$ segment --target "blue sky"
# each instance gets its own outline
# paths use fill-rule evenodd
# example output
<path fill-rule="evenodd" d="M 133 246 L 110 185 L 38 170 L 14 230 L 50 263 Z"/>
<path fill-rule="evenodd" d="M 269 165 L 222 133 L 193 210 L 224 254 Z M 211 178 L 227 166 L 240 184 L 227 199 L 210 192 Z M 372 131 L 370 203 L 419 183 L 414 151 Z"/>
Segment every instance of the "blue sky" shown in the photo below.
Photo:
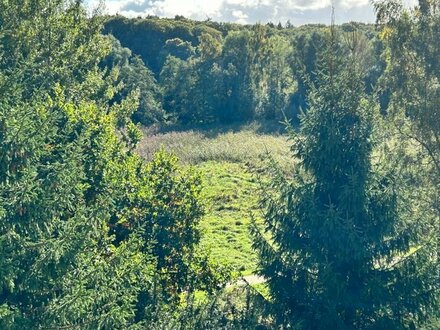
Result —
<path fill-rule="evenodd" d="M 288 20 L 294 25 L 300 25 L 308 23 L 330 23 L 332 2 L 335 7 L 335 15 L 337 23 L 352 21 L 374 22 L 374 11 L 370 0 L 105 0 L 106 12 L 113 14 L 118 13 L 130 17 L 150 15 L 156 15 L 160 17 L 173 17 L 177 15 L 182 15 L 188 18 L 203 20 L 210 18 L 216 21 L 222 21 L 242 23 L 251 23 L 260 22 L 265 23 L 269 21 L 276 23 L 280 21 L 284 23 Z M 96 5 L 100 0 L 87 0 L 90 6 Z M 403 0 L 411 5 L 417 0 Z"/>

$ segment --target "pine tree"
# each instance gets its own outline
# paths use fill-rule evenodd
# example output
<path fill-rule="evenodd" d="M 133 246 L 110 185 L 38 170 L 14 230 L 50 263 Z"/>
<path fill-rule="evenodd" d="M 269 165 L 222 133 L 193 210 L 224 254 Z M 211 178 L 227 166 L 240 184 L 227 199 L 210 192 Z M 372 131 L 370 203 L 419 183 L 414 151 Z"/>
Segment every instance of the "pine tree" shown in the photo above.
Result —
<path fill-rule="evenodd" d="M 117 162 L 128 157 L 124 150 L 130 146 L 119 138 L 117 128 L 128 124 L 127 118 L 137 103 L 129 101 L 109 108 L 108 101 L 115 91 L 110 78 L 105 82 L 96 65 L 108 50 L 108 44 L 99 31 L 99 20 L 95 17 L 89 19 L 79 1 L 0 1 L 0 34 L 2 50 L 0 57 L 0 169 L 0 328 L 25 329 L 59 326 L 73 326 L 85 328 L 120 327 L 132 322 L 135 312 L 133 308 L 140 290 L 147 290 L 153 272 L 152 261 L 138 248 L 141 242 L 136 235 L 117 247 L 112 244 L 107 225 L 111 214 L 116 212 L 112 191 L 119 188 L 112 175 L 118 172 Z"/>
<path fill-rule="evenodd" d="M 272 165 L 273 180 L 269 186 L 264 186 L 262 205 L 264 213 L 265 234 L 253 227 L 254 247 L 259 253 L 260 274 L 267 279 L 273 303 L 274 313 L 280 323 L 305 329 L 402 328 L 414 321 L 425 318 L 434 308 L 436 276 L 431 273 L 435 266 L 431 251 L 410 253 L 423 245 L 422 236 L 423 228 L 406 212 L 409 208 L 402 200 L 400 193 L 403 189 L 393 167 L 383 162 L 375 163 L 372 155 L 375 145 L 375 125 L 378 120 L 373 102 L 365 97 L 363 83 L 358 71 L 355 51 L 347 59 L 337 52 L 335 31 L 331 29 L 330 46 L 321 70 L 318 74 L 318 87 L 310 86 L 308 111 L 302 115 L 299 133 L 291 131 L 293 142 L 292 150 L 297 160 L 293 181 L 286 178 Z"/>

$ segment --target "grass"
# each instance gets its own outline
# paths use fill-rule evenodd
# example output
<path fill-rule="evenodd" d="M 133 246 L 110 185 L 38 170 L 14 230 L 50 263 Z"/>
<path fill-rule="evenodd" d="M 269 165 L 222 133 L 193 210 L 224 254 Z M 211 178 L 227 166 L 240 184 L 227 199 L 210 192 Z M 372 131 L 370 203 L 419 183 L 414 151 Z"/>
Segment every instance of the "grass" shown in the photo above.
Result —
<path fill-rule="evenodd" d="M 206 203 L 206 213 L 200 224 L 203 235 L 201 244 L 203 248 L 209 250 L 211 257 L 218 261 L 231 266 L 234 270 L 246 275 L 253 273 L 256 267 L 257 257 L 251 246 L 251 238 L 249 232 L 249 226 L 252 214 L 256 220 L 261 222 L 261 212 L 258 208 L 258 183 L 250 169 L 255 169 L 262 165 L 262 154 L 269 151 L 285 170 L 289 171 L 292 167 L 292 161 L 286 136 L 276 133 L 271 134 L 259 131 L 258 127 L 251 125 L 239 128 L 217 127 L 210 129 L 165 132 L 153 134 L 147 132 L 138 149 L 139 153 L 147 159 L 151 159 L 155 151 L 162 148 L 177 155 L 183 164 L 195 166 L 201 173 L 203 180 L 203 196 Z"/>
<path fill-rule="evenodd" d="M 258 208 L 258 184 L 252 174 L 249 173 L 243 164 L 209 161 L 198 166 L 204 179 L 203 193 L 207 204 L 205 217 L 201 220 L 201 227 L 203 234 L 202 247 L 209 250 L 211 257 L 220 262 L 227 264 L 237 271 L 241 272 L 246 275 L 251 273 L 255 270 L 256 262 L 256 256 L 251 246 L 251 238 L 249 234 L 249 226 L 252 213 L 258 220 L 260 212 Z"/>
<path fill-rule="evenodd" d="M 183 163 L 195 165 L 211 161 L 238 163 L 259 163 L 262 155 L 269 151 L 272 156 L 279 162 L 281 166 L 287 170 L 291 167 L 292 161 L 291 154 L 289 151 L 289 144 L 285 135 L 264 133 L 260 133 L 258 127 L 250 125 L 243 127 L 239 130 L 235 127 L 225 127 L 210 129 L 179 131 L 175 131 L 153 134 L 146 130 L 144 139 L 138 148 L 138 152 L 147 159 L 151 159 L 155 152 L 162 147 L 168 151 L 176 154 Z"/>

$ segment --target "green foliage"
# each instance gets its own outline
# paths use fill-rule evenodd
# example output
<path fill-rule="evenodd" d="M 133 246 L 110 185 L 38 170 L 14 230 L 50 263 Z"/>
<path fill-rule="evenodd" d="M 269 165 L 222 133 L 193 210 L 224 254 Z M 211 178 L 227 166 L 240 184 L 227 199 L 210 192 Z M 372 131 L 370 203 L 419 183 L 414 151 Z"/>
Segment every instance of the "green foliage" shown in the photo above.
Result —
<path fill-rule="evenodd" d="M 355 328 L 403 328 L 425 320 L 435 309 L 437 275 L 435 254 L 430 249 L 433 245 L 429 237 L 434 233 L 432 223 L 432 211 L 420 204 L 411 208 L 407 193 L 405 178 L 395 173 L 389 164 L 390 158 L 382 158 L 379 164 L 373 163 L 372 152 L 376 137 L 374 123 L 380 119 L 375 114 L 375 107 L 365 96 L 355 51 L 344 58 L 337 46 L 333 28 L 327 55 L 327 67 L 318 74 L 319 87 L 312 85 L 309 95 L 309 111 L 301 117 L 300 133 L 292 133 L 293 144 L 292 150 L 299 162 L 293 180 L 288 180 L 272 165 L 273 178 L 271 183 L 263 187 L 262 202 L 266 231 L 271 237 L 264 237 L 257 227 L 253 227 L 254 245 L 260 255 L 260 274 L 267 279 L 279 324 L 307 329 L 328 328 L 348 329 Z"/>
<path fill-rule="evenodd" d="M 185 19 L 160 19 L 156 17 L 150 17 L 146 19 L 129 19 L 119 16 L 109 17 L 105 24 L 104 32 L 113 34 L 117 39 L 121 41 L 122 45 L 132 50 L 135 54 L 139 55 L 156 76 L 161 72 L 163 63 L 168 54 L 186 60 L 192 53 L 192 48 L 198 46 L 198 38 L 203 34 L 208 34 L 217 37 L 221 35 L 220 31 L 203 22 L 196 22 Z"/>
<path fill-rule="evenodd" d="M 174 39 L 169 39 L 166 41 L 162 51 L 162 55 L 165 60 L 167 56 L 173 56 L 182 60 L 187 60 L 190 56 L 194 55 L 194 48 L 191 43 L 191 42 L 181 40 L 180 38 L 172 38 Z M 163 62 L 165 61 L 160 61 Z"/>
<path fill-rule="evenodd" d="M 255 271 L 257 258 L 251 246 L 252 241 L 248 229 L 250 223 L 249 214 L 255 214 L 259 219 L 258 200 L 258 183 L 252 172 L 258 170 L 263 164 L 260 154 L 269 148 L 274 158 L 284 166 L 283 170 L 287 173 L 293 171 L 292 158 L 289 154 L 289 148 L 286 135 L 276 136 L 257 133 L 259 126 L 254 123 L 254 127 L 243 127 L 237 132 L 228 131 L 231 127 L 207 129 L 199 132 L 191 131 L 162 133 L 153 135 L 146 133 L 138 148 L 139 153 L 148 160 L 153 159 L 156 152 L 162 147 L 178 155 L 179 159 L 185 164 L 194 166 L 200 174 L 202 179 L 202 189 L 201 193 L 205 202 L 205 215 L 201 218 L 199 226 L 202 235 L 200 242 L 201 249 L 209 251 L 210 260 L 231 267 L 236 273 L 241 272 L 247 275 Z"/>
<path fill-rule="evenodd" d="M 391 1 L 384 1 L 377 4 L 378 16 L 378 21 L 382 24 L 381 35 L 387 46 L 384 56 L 387 66 L 382 82 L 386 87 L 393 90 L 390 102 L 389 113 L 396 119 L 396 125 L 403 127 L 401 133 L 403 138 L 413 140 L 423 148 L 430 158 L 434 177 L 438 178 L 436 184 L 440 184 L 440 115 L 439 109 L 440 99 L 440 67 L 438 60 L 440 53 L 440 47 L 436 41 L 440 35 L 440 25 L 439 4 L 434 1 L 420 1 L 417 11 L 411 12 L 406 11 L 398 3 Z"/>
<path fill-rule="evenodd" d="M 181 328 L 188 329 L 269 329 L 269 323 L 262 320 L 265 310 L 265 302 L 259 293 L 250 286 L 222 290 L 214 295 L 210 295 L 202 301 L 191 308 L 186 310 L 186 313 L 182 314 L 180 321 Z"/>
<path fill-rule="evenodd" d="M 412 149 L 411 157 L 407 157 L 408 166 L 413 168 L 412 178 L 419 187 L 423 187 L 426 195 L 424 199 L 437 215 L 431 222 L 423 218 L 424 226 L 430 229 L 429 233 L 432 242 L 430 248 L 438 253 L 434 257 L 437 262 L 437 267 L 433 272 L 437 280 L 437 285 L 432 289 L 436 293 L 437 305 L 437 313 L 433 317 L 432 324 L 438 323 L 440 316 L 439 312 L 440 294 L 440 265 L 439 261 L 440 211 L 438 207 L 440 199 L 440 114 L 439 110 L 440 100 L 440 67 L 438 60 L 440 53 L 440 48 L 437 41 L 440 36 L 440 22 L 439 5 L 437 1 L 428 1 L 420 0 L 417 7 L 412 10 L 405 9 L 400 2 L 392 1 L 381 1 L 376 4 L 380 34 L 386 46 L 383 56 L 386 66 L 386 70 L 381 82 L 384 87 L 392 91 L 388 109 L 389 120 L 401 140 L 411 145 Z"/>
<path fill-rule="evenodd" d="M 0 329 L 24 329 L 66 327 L 90 329 L 127 328 L 149 324 L 153 319 L 151 310 L 163 304 L 163 297 L 171 296 L 176 300 L 179 293 L 188 288 L 215 288 L 224 278 L 194 249 L 200 237 L 196 226 L 202 212 L 199 196 L 199 177 L 190 171 L 180 172 L 174 157 L 160 152 L 151 164 L 146 164 L 133 150 L 140 139 L 140 131 L 129 119 L 138 107 L 136 93 L 129 91 L 126 98 L 115 101 L 119 83 L 117 69 L 101 71 L 98 66 L 111 49 L 109 39 L 100 34 L 100 18 L 88 18 L 80 1 L 0 1 L 0 37 L 2 48 L 0 58 Z M 119 48 L 114 61 L 126 63 L 129 52 Z M 207 274 L 200 280 L 196 274 L 203 271 Z"/>
<path fill-rule="evenodd" d="M 289 115 L 287 111 L 293 94 L 296 90 L 296 83 L 293 78 L 292 70 L 288 63 L 288 59 L 292 56 L 292 50 L 287 39 L 280 36 L 273 36 L 268 39 L 263 51 L 263 55 L 260 63 L 255 71 L 261 74 L 258 78 L 257 86 L 260 91 L 259 104 L 257 111 L 258 116 L 270 120 L 280 120 Z"/>
<path fill-rule="evenodd" d="M 105 313 L 91 313 L 87 310 L 88 299 L 94 300 L 96 312 L 102 308 L 114 316 L 108 322 L 117 327 L 125 325 L 133 313 L 131 305 L 136 298 L 136 287 L 126 293 L 120 288 L 110 288 L 105 292 L 96 290 L 92 283 L 99 280 L 104 287 L 109 287 L 110 277 L 101 278 L 104 272 L 98 268 L 96 272 L 79 273 L 77 278 L 78 290 L 72 293 L 72 299 L 66 299 L 69 276 L 76 270 L 81 270 L 95 258 L 106 263 L 106 272 L 120 274 L 119 270 L 129 266 L 132 274 L 144 273 L 145 265 L 135 263 L 128 265 L 120 260 L 125 249 L 115 251 L 115 263 L 105 257 L 110 241 L 106 233 L 106 222 L 114 208 L 109 192 L 114 188 L 105 175 L 112 170 L 104 165 L 114 157 L 125 155 L 115 129 L 121 107 L 109 108 L 102 96 L 114 94 L 110 83 L 101 80 L 102 76 L 95 66 L 108 47 L 98 29 L 99 23 L 96 18 L 87 19 L 83 8 L 77 4 L 60 1 L 25 2 L 3 1 L 0 5 L 2 54 L 0 62 L 1 81 L 0 96 L 2 107 L 0 119 L 1 151 L 0 203 L 1 303 L 4 312 L 0 323 L 3 328 L 33 328 L 55 324 L 74 324 L 92 327 L 102 321 Z M 56 301 L 63 301 L 55 313 Z M 129 113 L 131 105 L 127 103 L 125 109 Z M 87 297 L 78 305 L 79 297 Z M 68 317 L 62 313 L 70 309 Z"/>
<path fill-rule="evenodd" d="M 162 106 L 162 93 L 151 71 L 147 68 L 139 57 L 133 56 L 130 50 L 121 46 L 119 41 L 110 35 L 109 37 L 112 43 L 112 49 L 110 53 L 100 65 L 106 67 L 110 70 L 116 68 L 118 71 L 118 76 L 117 83 L 121 84 L 121 88 L 115 96 L 112 102 L 119 102 L 135 92 L 139 93 L 139 104 L 138 109 L 132 115 L 134 121 L 146 125 L 150 125 L 159 122 L 165 122 L 167 118 Z"/>
<path fill-rule="evenodd" d="M 126 258 L 136 258 L 136 251 L 122 247 L 112 251 L 111 239 L 107 234 L 107 223 L 115 208 L 110 191 L 118 187 L 109 175 L 113 170 L 110 165 L 117 158 L 124 157 L 123 146 L 118 140 L 115 129 L 116 117 L 113 111 L 106 115 L 92 102 L 81 101 L 81 107 L 67 101 L 61 87 L 56 87 L 53 97 L 46 96 L 45 100 L 31 99 L 32 103 L 16 102 L 2 108 L 2 168 L 6 169 L 1 181 L 1 255 L 2 282 L 1 301 L 14 313 L 1 321 L 2 327 L 31 328 L 56 324 L 74 324 L 88 328 L 108 326 L 115 327 L 123 326 L 132 319 L 134 313 L 132 305 L 136 300 L 138 287 L 127 288 L 128 282 L 122 282 L 125 272 L 132 273 L 131 283 L 149 280 L 148 264 L 131 262 L 127 264 Z M 113 280 L 121 286 L 111 285 Z M 127 248 L 133 244 L 127 241 Z M 106 318 L 108 312 L 113 318 Z"/>
<path fill-rule="evenodd" d="M 309 91 L 308 87 L 311 82 L 317 86 L 320 82 L 318 78 L 319 67 L 325 62 L 326 50 L 329 46 L 329 40 L 327 37 L 329 27 L 320 25 L 322 26 L 309 26 L 299 27 L 292 40 L 293 46 L 293 54 L 290 58 L 290 65 L 298 85 L 298 87 L 292 98 L 289 118 L 296 118 L 302 111 L 306 111 L 308 107 L 308 103 L 307 96 Z M 365 83 L 366 91 L 370 96 L 377 86 L 377 82 L 384 69 L 384 63 L 380 59 L 381 53 L 383 46 L 381 40 L 377 38 L 377 32 L 367 25 L 353 22 L 333 27 L 341 36 L 336 42 L 334 46 L 338 48 L 341 53 L 346 55 L 353 51 L 357 59 L 360 72 Z"/>
<path fill-rule="evenodd" d="M 155 241 L 152 250 L 157 259 L 157 265 L 158 271 L 165 282 L 164 289 L 172 291 L 174 295 L 179 294 L 186 290 L 190 280 L 191 266 L 194 262 L 194 249 L 200 240 L 198 225 L 203 212 L 199 202 L 200 190 L 200 180 L 199 176 L 189 171 L 181 172 L 177 167 L 177 158 L 167 156 L 164 152 L 159 152 L 148 166 L 144 176 L 149 179 L 144 186 L 150 193 L 146 217 L 142 219 L 148 228 L 145 232 L 147 243 L 151 238 Z"/>
<path fill-rule="evenodd" d="M 315 82 L 316 69 L 321 60 L 326 43 L 325 36 L 326 27 L 322 25 L 313 25 L 296 28 L 276 28 L 273 24 L 246 26 L 238 26 L 231 24 L 193 21 L 180 17 L 174 19 L 160 19 L 156 17 L 148 17 L 144 19 L 128 19 L 117 16 L 110 17 L 106 23 L 106 33 L 111 33 L 125 46 L 141 57 L 158 79 L 164 94 L 162 105 L 168 115 L 166 119 L 175 121 L 180 124 L 232 123 L 254 120 L 279 120 L 285 117 L 296 118 L 301 109 L 306 110 L 307 81 L 305 75 Z M 370 94 L 385 66 L 379 59 L 382 44 L 376 37 L 372 26 L 359 23 L 342 24 L 338 29 L 348 35 L 355 33 L 357 41 L 363 46 L 357 48 L 364 52 L 357 57 L 364 69 L 363 76 Z M 347 53 L 350 48 L 341 40 L 339 47 Z M 149 83 L 153 90 L 154 83 Z"/>
<path fill-rule="evenodd" d="M 254 54 L 251 48 L 251 42 L 252 35 L 250 31 L 243 31 L 239 32 L 234 32 L 228 35 L 225 39 L 223 50 L 223 60 L 222 67 L 225 73 L 224 84 L 224 98 L 225 96 L 224 107 L 220 108 L 219 119 L 223 122 L 230 122 L 243 120 L 245 118 L 251 118 L 255 115 L 255 110 L 252 97 L 253 83 L 251 74 L 251 65 Z"/>
<path fill-rule="evenodd" d="M 172 56 L 169 56 L 166 61 L 160 74 L 159 81 L 163 89 L 163 106 L 165 110 L 182 122 L 192 122 L 196 121 L 196 116 L 197 112 L 193 101 L 191 92 L 195 84 L 196 77 L 190 62 L 184 61 Z"/>
<path fill-rule="evenodd" d="M 174 111 L 179 123 L 202 123 L 219 122 L 223 123 L 240 122 L 256 118 L 273 120 L 282 118 L 284 110 L 288 107 L 291 96 L 295 89 L 295 84 L 291 77 L 290 68 L 286 62 L 291 52 L 287 39 L 279 36 L 270 36 L 264 27 L 258 25 L 252 30 L 231 32 L 224 41 L 207 34 L 201 34 L 196 55 L 191 57 L 186 61 L 170 55 L 164 65 L 160 77 L 160 82 L 164 89 L 164 108 L 168 111 Z"/>
<path fill-rule="evenodd" d="M 174 19 L 101 17 L 99 11 L 88 17 L 81 0 L 0 0 L 0 329 L 78 328 L 85 329 L 199 329 L 211 328 L 242 329 L 279 327 L 320 328 L 437 328 L 439 316 L 439 121 L 439 14 L 437 1 L 420 1 L 416 11 L 408 11 L 392 0 L 378 3 L 379 40 L 372 26 L 354 23 L 331 28 L 329 39 L 326 26 L 284 27 L 274 24 L 247 26 L 210 22 L 195 22 L 179 16 Z M 300 132 L 291 131 L 293 161 L 283 136 L 265 134 L 265 127 L 221 126 L 206 130 L 160 134 L 143 138 L 140 124 L 215 124 L 231 122 L 278 120 L 287 115 L 290 119 L 299 108 L 307 110 L 301 117 Z M 263 295 L 249 286 L 231 282 L 231 271 L 254 272 L 257 263 L 266 283 L 261 284 Z M 262 154 L 269 149 L 282 168 L 258 169 Z M 383 70 L 381 81 L 383 118 L 371 95 Z M 261 179 L 264 228 L 258 211 L 257 178 L 249 168 Z M 164 151 L 163 146 L 179 155 L 188 166 L 179 167 L 177 157 Z M 253 243 L 246 229 L 253 215 Z M 102 23 L 116 37 L 101 35 Z"/>

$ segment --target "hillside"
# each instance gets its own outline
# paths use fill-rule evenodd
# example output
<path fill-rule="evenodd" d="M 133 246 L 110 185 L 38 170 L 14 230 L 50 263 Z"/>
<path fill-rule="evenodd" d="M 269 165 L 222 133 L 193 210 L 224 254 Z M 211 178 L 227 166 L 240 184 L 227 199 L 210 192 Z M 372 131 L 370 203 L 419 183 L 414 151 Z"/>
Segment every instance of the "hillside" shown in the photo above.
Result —
<path fill-rule="evenodd" d="M 314 83 L 323 60 L 324 50 L 329 44 L 328 29 L 325 25 L 309 25 L 298 27 L 268 24 L 244 25 L 206 21 L 201 22 L 179 17 L 171 19 L 153 17 L 129 19 L 121 16 L 106 17 L 104 32 L 114 38 L 112 51 L 102 65 L 109 68 L 120 68 L 120 81 L 124 83 L 116 101 L 134 92 L 140 92 L 140 104 L 132 119 L 145 125 L 158 124 L 196 125 L 217 124 L 221 125 L 254 121 L 278 121 L 287 118 L 297 122 L 299 113 L 307 108 L 308 76 Z M 383 46 L 373 25 L 358 23 L 350 23 L 335 27 L 340 34 L 347 35 L 337 43 L 344 57 L 350 52 L 350 40 L 356 43 L 359 50 L 359 65 L 363 71 L 363 78 L 370 94 L 373 90 L 386 65 L 380 56 Z M 383 102 L 385 107 L 388 94 L 384 91 Z"/>

